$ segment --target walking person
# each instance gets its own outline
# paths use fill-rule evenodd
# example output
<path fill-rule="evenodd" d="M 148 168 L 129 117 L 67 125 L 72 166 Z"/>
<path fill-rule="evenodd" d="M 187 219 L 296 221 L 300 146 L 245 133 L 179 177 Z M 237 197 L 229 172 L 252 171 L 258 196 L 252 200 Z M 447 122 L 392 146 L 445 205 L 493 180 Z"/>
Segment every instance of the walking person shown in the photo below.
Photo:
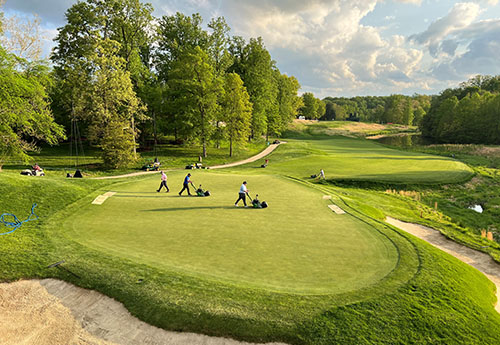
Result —
<path fill-rule="evenodd" d="M 185 178 L 183 183 L 183 187 L 182 190 L 178 193 L 180 197 L 180 195 L 185 191 L 183 190 L 187 190 L 188 195 L 191 196 L 191 194 L 189 188 L 189 184 L 190 182 L 194 189 L 194 185 L 190 178 L 192 174 L 188 173 Z"/>
<path fill-rule="evenodd" d="M 169 189 L 167 185 L 167 175 L 163 172 L 165 171 L 161 171 L 161 183 L 159 189 L 158 188 L 157 192 L 160 192 L 163 187 L 165 187 L 167 191 L 166 191 L 168 194 L 169 190 Z"/>
<path fill-rule="evenodd" d="M 319 179 L 324 179 L 322 180 L 326 179 L 325 176 L 324 170 L 322 169 L 320 170 Z"/>
<path fill-rule="evenodd" d="M 243 200 L 244 206 L 247 207 L 246 201 L 246 197 L 248 194 L 247 183 L 248 182 L 244 181 L 240 188 L 239 193 L 239 197 L 237 201 L 235 202 L 235 206 L 238 207 L 238 202 L 241 200 Z"/>

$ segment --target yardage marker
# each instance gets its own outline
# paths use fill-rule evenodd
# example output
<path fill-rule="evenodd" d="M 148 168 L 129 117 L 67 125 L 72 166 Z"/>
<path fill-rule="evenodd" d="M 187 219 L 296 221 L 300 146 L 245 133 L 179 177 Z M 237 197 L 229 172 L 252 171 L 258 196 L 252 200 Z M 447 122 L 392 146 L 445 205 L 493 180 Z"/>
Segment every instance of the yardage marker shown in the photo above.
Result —
<path fill-rule="evenodd" d="M 329 208 L 337 214 L 345 214 L 346 212 L 336 205 L 328 205 Z"/>
<path fill-rule="evenodd" d="M 98 205 L 102 205 L 107 199 L 107 198 L 112 196 L 117 193 L 115 192 L 106 192 L 105 194 L 97 196 L 92 203 L 93 204 Z"/>

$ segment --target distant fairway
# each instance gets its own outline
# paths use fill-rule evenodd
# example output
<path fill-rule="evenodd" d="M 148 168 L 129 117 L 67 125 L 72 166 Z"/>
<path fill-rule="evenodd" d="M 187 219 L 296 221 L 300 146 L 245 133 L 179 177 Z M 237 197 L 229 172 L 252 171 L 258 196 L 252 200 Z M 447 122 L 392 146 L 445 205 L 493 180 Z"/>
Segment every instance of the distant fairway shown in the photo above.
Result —
<path fill-rule="evenodd" d="M 248 178 L 250 194 L 260 193 L 260 199 L 269 202 L 270 208 L 260 210 L 233 207 L 242 178 L 236 175 L 194 171 L 193 181 L 212 191 L 213 196 L 206 198 L 177 196 L 184 172 L 169 173 L 170 194 L 155 192 L 160 176 L 124 183 L 112 188 L 118 193 L 99 206 L 89 204 L 64 222 L 63 227 L 69 229 L 67 236 L 94 249 L 158 268 L 249 287 L 304 294 L 348 292 L 374 284 L 388 274 L 397 265 L 398 255 L 396 247 L 375 229 L 348 215 L 336 215 L 327 208 L 328 203 L 319 192 L 282 178 L 267 176 L 255 176 Z"/>
<path fill-rule="evenodd" d="M 395 150 L 367 140 L 342 137 L 328 137 L 324 136 L 313 139 L 305 140 L 290 140 L 286 145 L 282 145 L 269 156 L 270 163 L 265 172 L 278 173 L 303 178 L 319 173 L 319 169 L 324 169 L 327 179 L 347 179 L 397 183 L 421 183 L 425 184 L 442 183 L 450 183 L 463 181 L 472 176 L 472 171 L 463 163 L 444 157 L 404 151 Z"/>

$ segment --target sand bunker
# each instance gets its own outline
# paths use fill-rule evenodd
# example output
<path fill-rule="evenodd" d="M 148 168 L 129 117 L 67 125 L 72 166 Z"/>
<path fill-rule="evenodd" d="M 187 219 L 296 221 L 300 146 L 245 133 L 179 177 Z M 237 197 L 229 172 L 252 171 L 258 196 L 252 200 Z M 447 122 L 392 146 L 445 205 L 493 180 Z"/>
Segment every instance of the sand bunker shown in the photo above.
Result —
<path fill-rule="evenodd" d="M 422 225 L 403 222 L 387 216 L 386 222 L 403 230 L 427 242 L 466 263 L 474 267 L 485 275 L 496 285 L 497 291 L 497 301 L 495 309 L 500 313 L 500 303 L 498 300 L 500 297 L 500 264 L 496 263 L 488 254 L 472 249 L 457 243 L 447 238 L 438 231 Z"/>
<path fill-rule="evenodd" d="M 122 304 L 97 292 L 79 288 L 63 281 L 51 279 L 43 280 L 27 280 L 0 284 L 0 344 L 5 345 L 102 345 L 120 344 L 125 345 L 139 344 L 156 345 L 197 345 L 250 345 L 250 343 L 241 342 L 226 338 L 214 337 L 191 333 L 170 332 L 149 325 L 132 316 Z M 286 345 L 276 343 L 268 345 Z"/>

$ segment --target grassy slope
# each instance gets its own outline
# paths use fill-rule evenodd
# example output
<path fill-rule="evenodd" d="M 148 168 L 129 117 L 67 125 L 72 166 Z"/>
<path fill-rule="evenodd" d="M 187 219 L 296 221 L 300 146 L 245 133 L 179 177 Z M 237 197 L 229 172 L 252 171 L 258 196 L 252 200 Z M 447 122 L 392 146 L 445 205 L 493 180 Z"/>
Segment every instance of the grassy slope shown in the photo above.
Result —
<path fill-rule="evenodd" d="M 395 241 L 400 252 L 400 262 L 396 270 L 376 286 L 353 293 L 328 296 L 299 296 L 288 294 L 267 292 L 260 289 L 241 289 L 229 284 L 191 277 L 174 272 L 162 271 L 154 267 L 125 260 L 117 256 L 104 254 L 60 237 L 60 222 L 73 213 L 73 209 L 88 204 L 97 193 L 93 191 L 102 182 L 86 181 L 78 185 L 72 181 L 47 179 L 42 182 L 32 179 L 44 209 L 40 224 L 29 223 L 8 238 L 0 238 L 0 274 L 2 279 L 53 276 L 74 282 L 82 286 L 96 289 L 120 300 L 136 315 L 153 324 L 170 329 L 200 331 L 208 334 L 229 335 L 250 340 L 284 340 L 294 343 L 327 344 L 336 343 L 351 344 L 386 343 L 495 344 L 500 336 L 500 319 L 491 306 L 494 299 L 492 285 L 478 272 L 416 239 L 405 240 L 406 235 L 387 228 L 359 213 L 357 209 L 379 218 L 382 214 L 374 207 L 366 204 L 366 194 L 349 195 L 349 203 L 359 206 L 355 209 L 345 208 Z M 19 175 L 0 175 L 1 210 L 27 215 L 32 201 L 32 188 Z M 45 264 L 61 259 L 61 253 L 68 262 L 67 266 L 82 276 L 80 281 L 64 272 L 44 269 Z M 340 188 L 331 187 L 335 195 L 348 193 Z M 71 208 L 67 209 L 67 204 L 80 198 Z M 390 198 L 394 197 L 381 194 L 379 199 Z M 140 278 L 145 280 L 140 284 L 136 281 Z"/>

